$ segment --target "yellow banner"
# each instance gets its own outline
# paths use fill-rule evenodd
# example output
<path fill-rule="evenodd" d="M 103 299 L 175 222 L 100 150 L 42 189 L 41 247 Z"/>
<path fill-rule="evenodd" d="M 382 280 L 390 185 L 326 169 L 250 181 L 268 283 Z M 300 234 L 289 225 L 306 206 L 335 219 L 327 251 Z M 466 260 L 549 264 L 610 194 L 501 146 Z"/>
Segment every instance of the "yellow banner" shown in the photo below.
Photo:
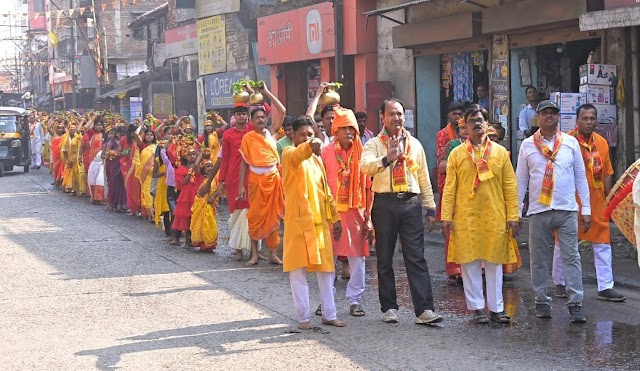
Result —
<path fill-rule="evenodd" d="M 199 75 L 205 75 L 222 72 L 226 72 L 226 49 L 225 26 L 225 20 L 224 15 L 217 15 L 197 21 Z"/>

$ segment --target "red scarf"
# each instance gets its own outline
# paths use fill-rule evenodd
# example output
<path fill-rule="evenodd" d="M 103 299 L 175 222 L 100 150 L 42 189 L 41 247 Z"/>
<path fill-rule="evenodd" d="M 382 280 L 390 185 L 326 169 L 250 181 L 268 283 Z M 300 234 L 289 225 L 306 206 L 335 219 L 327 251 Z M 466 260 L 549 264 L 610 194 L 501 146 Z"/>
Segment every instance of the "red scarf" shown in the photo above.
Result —
<path fill-rule="evenodd" d="M 492 146 L 492 142 L 485 136 L 485 140 L 481 147 L 480 152 L 482 153 L 482 157 L 476 158 L 473 147 L 472 143 L 468 138 L 466 141 L 467 151 L 471 159 L 474 163 L 476 167 L 476 174 L 473 186 L 470 194 L 470 198 L 474 198 L 481 181 L 492 179 L 494 175 L 489 167 L 488 163 L 491 152 Z M 482 150 L 484 147 L 484 151 Z"/>
<path fill-rule="evenodd" d="M 415 173 L 419 167 L 411 157 L 410 136 L 403 127 L 400 137 L 404 133 L 405 141 L 405 146 L 404 151 L 392 166 L 391 172 L 392 174 L 392 192 L 408 192 L 408 172 Z M 385 128 L 378 136 L 385 147 L 387 147 L 389 139 L 389 136 Z"/>
<path fill-rule="evenodd" d="M 345 151 L 347 154 L 347 160 L 343 159 L 342 154 L 343 150 L 338 140 L 335 141 L 334 146 L 335 156 L 340 168 L 337 175 L 337 187 L 336 204 L 338 211 L 345 212 L 352 208 L 365 208 L 366 185 L 365 174 L 361 173 L 359 162 L 362 151 L 362 147 L 355 144 L 360 141 L 356 138 L 353 145 L 350 150 Z"/>
<path fill-rule="evenodd" d="M 586 166 L 590 168 L 592 173 L 594 186 L 596 188 L 604 188 L 603 175 L 603 163 L 596 146 L 594 135 L 591 135 L 588 143 L 577 130 L 577 128 L 568 133 L 569 135 L 573 135 L 578 141 L 581 147 Z"/>
<path fill-rule="evenodd" d="M 542 189 L 538 201 L 544 205 L 550 205 L 551 203 L 554 186 L 554 176 L 553 174 L 555 158 L 560 148 L 562 140 L 562 134 L 560 130 L 557 130 L 556 135 L 556 139 L 554 145 L 553 150 L 549 149 L 544 143 L 539 129 L 533 136 L 534 143 L 538 149 L 547 159 L 547 163 L 543 180 Z"/>

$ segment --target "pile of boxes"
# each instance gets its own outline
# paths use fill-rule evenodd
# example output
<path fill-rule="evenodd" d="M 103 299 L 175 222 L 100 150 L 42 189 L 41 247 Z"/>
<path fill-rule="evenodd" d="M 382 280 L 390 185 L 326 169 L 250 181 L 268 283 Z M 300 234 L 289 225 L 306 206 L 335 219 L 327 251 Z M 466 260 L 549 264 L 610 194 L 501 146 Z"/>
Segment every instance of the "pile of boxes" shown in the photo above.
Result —
<path fill-rule="evenodd" d="M 613 133 L 617 133 L 616 127 L 617 117 L 617 112 L 615 102 L 615 87 L 614 85 L 617 81 L 617 70 L 616 65 L 590 64 L 580 66 L 580 85 L 578 93 L 564 93 L 558 92 L 550 94 L 550 99 L 556 103 L 560 110 L 560 130 L 565 132 L 573 129 L 576 125 L 576 111 L 579 106 L 586 103 L 594 105 L 598 112 L 598 125 L 596 129 L 599 133 L 603 134 L 611 146 L 615 146 L 616 139 Z"/>

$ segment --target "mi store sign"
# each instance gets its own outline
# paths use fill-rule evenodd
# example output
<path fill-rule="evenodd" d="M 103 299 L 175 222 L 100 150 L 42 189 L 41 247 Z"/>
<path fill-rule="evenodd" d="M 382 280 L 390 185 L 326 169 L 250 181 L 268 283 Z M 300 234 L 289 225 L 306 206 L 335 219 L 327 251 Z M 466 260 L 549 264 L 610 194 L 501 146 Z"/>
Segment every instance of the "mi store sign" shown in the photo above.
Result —
<path fill-rule="evenodd" d="M 335 56 L 335 48 L 334 11 L 332 2 L 322 3 L 264 17 L 258 18 L 258 39 L 259 61 L 261 65 L 300 61 L 330 57 Z"/>

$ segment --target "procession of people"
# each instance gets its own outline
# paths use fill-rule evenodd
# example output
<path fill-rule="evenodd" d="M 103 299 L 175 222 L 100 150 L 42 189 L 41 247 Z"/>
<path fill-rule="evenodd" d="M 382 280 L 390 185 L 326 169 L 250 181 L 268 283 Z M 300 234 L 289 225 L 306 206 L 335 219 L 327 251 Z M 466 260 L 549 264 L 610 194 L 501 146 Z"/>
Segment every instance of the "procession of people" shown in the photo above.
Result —
<path fill-rule="evenodd" d="M 566 299 L 571 322 L 584 323 L 582 273 L 578 239 L 593 243 L 600 300 L 619 302 L 626 299 L 614 290 L 609 225 L 603 204 L 611 188 L 612 170 L 607 143 L 594 130 L 597 114 L 595 106 L 587 104 L 578 107 L 576 129 L 567 134 L 558 130 L 559 111 L 554 102 L 545 101 L 528 106 L 539 128 L 526 132 L 514 171 L 510 154 L 499 142 L 483 105 L 455 102 L 449 105 L 448 122 L 436 138 L 437 159 L 427 159 L 423 146 L 405 127 L 404 103 L 391 97 L 380 105 L 380 131 L 377 135 L 366 128 L 367 115 L 335 104 L 319 104 L 327 83 L 321 83 L 305 115 L 294 118 L 263 82 L 258 88 L 266 99 L 261 102 L 236 101 L 229 123 L 217 112 L 207 113 L 202 134 L 197 135 L 191 115 L 158 120 L 150 114 L 128 123 L 121 115 L 108 112 L 31 112 L 29 119 L 35 170 L 48 164 L 54 186 L 67 194 L 88 198 L 92 204 L 104 205 L 111 211 L 140 217 L 164 231 L 168 245 L 212 253 L 218 246 L 218 204 L 228 203 L 229 247 L 249 267 L 266 260 L 288 272 L 295 311 L 301 329 L 313 328 L 307 273 L 316 272 L 320 295 L 316 313 L 326 325 L 345 327 L 336 310 L 334 285 L 336 264 L 347 268 L 346 296 L 351 317 L 365 316 L 362 298 L 366 288 L 365 261 L 375 251 L 379 299 L 384 323 L 399 322 L 393 259 L 399 239 L 417 324 L 434 325 L 444 320 L 435 307 L 424 241 L 425 228 L 430 233 L 438 220 L 445 239 L 445 269 L 450 285 L 461 285 L 473 322 L 511 324 L 502 299 L 503 280 L 523 265 L 516 238 L 521 231 L 523 214 L 528 215 L 531 272 L 537 318 L 551 318 L 547 281 L 552 276 L 556 286 L 555 296 Z M 429 174 L 429 165 L 437 167 L 438 201 Z"/>

